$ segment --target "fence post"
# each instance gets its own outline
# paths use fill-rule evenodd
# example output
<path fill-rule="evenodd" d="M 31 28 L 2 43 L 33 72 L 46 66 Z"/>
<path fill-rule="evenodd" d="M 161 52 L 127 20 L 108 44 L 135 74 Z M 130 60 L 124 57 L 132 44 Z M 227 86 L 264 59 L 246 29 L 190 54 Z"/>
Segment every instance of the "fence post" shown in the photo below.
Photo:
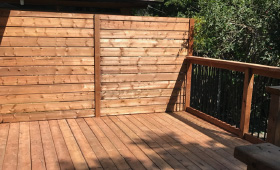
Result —
<path fill-rule="evenodd" d="M 192 56 L 193 54 L 193 48 L 194 36 L 194 32 L 195 20 L 192 18 L 190 18 L 189 23 L 189 29 L 188 44 L 188 56 Z"/>
<path fill-rule="evenodd" d="M 192 69 L 192 65 L 191 60 L 187 60 L 187 70 L 185 78 L 186 91 L 185 92 L 185 112 L 188 106 L 189 107 L 190 107 L 191 93 L 191 83 Z M 195 20 L 192 18 L 190 18 L 189 23 L 189 28 L 188 45 L 188 56 L 192 56 L 193 54 L 193 48 L 194 34 L 194 30 Z"/>
<path fill-rule="evenodd" d="M 278 146 L 280 146 L 280 86 L 275 86 L 273 87 L 266 87 L 266 91 L 270 93 L 271 95 L 270 105 L 268 121 L 267 132 L 267 142 L 269 142 Z"/>
<path fill-rule="evenodd" d="M 245 71 L 244 83 L 243 90 L 243 95 L 241 112 L 240 127 L 241 132 L 239 136 L 243 138 L 245 133 L 248 133 L 249 129 L 250 118 L 251 106 L 252 97 L 254 80 L 254 74 L 252 74 L 252 70 L 249 68 L 248 67 Z"/>
<path fill-rule="evenodd" d="M 95 15 L 94 18 L 94 70 L 95 90 L 95 115 L 96 117 L 100 117 L 100 113 L 101 93 L 101 77 L 100 60 L 100 17 L 99 15 Z"/>

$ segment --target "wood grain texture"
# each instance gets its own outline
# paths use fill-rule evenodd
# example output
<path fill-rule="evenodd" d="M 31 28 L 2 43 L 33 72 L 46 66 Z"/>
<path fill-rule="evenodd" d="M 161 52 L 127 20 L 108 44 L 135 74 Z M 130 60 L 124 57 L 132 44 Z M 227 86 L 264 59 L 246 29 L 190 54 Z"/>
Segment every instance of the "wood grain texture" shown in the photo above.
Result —
<path fill-rule="evenodd" d="M 101 110 L 102 116 L 109 115 L 115 115 L 130 114 L 147 113 L 165 112 L 167 107 L 166 105 L 149 105 L 147 106 L 140 106 L 126 107 L 122 107 L 112 108 L 114 107 L 106 108 L 101 108 Z"/>
<path fill-rule="evenodd" d="M 100 112 L 101 108 L 100 104 L 101 96 L 100 92 L 101 90 L 101 70 L 100 66 L 101 56 L 100 39 L 100 19 L 100 15 L 95 15 L 94 22 L 95 27 L 94 32 L 94 37 L 95 35 L 94 41 L 95 45 L 94 52 L 95 68 L 94 66 L 95 72 L 95 77 L 94 75 L 95 81 L 95 97 L 96 117 L 100 117 Z"/>
<path fill-rule="evenodd" d="M 2 32 L 2 35 L 0 36 L 15 37 L 43 37 L 54 38 L 61 37 L 59 38 L 76 37 L 93 37 L 93 34 L 92 29 L 86 28 L 66 28 L 68 29 L 62 28 L 48 28 L 28 27 L 0 27 L 0 32 Z"/>
<path fill-rule="evenodd" d="M 60 169 L 59 163 L 55 147 L 52 136 L 50 128 L 49 123 L 45 121 L 39 121 L 40 128 L 41 132 L 42 141 L 44 154 L 46 166 L 47 169 L 58 170 Z"/>
<path fill-rule="evenodd" d="M 29 132 L 30 140 L 29 155 L 16 154 L 17 158 L 11 160 L 10 165 L 19 162 L 16 160 L 28 159 L 32 161 L 32 169 L 72 169 L 76 167 L 70 162 L 74 162 L 77 169 L 83 167 L 83 169 L 108 169 L 112 170 L 121 169 L 150 169 L 154 170 L 163 169 L 238 169 L 246 169 L 246 165 L 234 158 L 233 153 L 235 147 L 249 144 L 250 143 L 233 135 L 212 124 L 190 114 L 185 112 L 171 114 L 161 113 L 156 113 L 132 115 L 106 116 L 98 118 L 76 119 L 69 119 L 26 122 L 22 123 L 0 124 L 0 137 L 4 137 L 4 145 L 10 148 L 14 143 L 18 143 L 20 154 L 20 142 L 29 140 L 21 140 L 26 137 L 27 127 L 30 123 L 30 128 Z M 14 152 L 4 152 L 2 156 L 7 157 Z M 27 169 L 29 164 L 23 164 L 19 169 Z M 268 151 L 272 154 L 279 151 L 274 148 Z M 13 138 L 18 140 L 6 140 L 10 134 L 9 139 Z M 182 116 L 179 120 L 177 116 Z M 266 149 L 262 147 L 262 152 Z M 275 160 L 279 157 L 274 156 Z M 275 162 L 274 158 L 271 162 Z"/>
<path fill-rule="evenodd" d="M 214 59 L 205 57 L 187 56 L 186 59 L 190 59 L 194 64 L 198 64 L 203 65 L 220 68 L 224 69 L 233 70 L 237 71 L 244 72 L 248 69 L 250 69 L 252 70 L 252 74 L 256 74 L 268 77 L 279 79 L 280 77 L 280 68 L 278 67 L 264 65 L 249 63 L 240 62 L 236 61 L 231 61 L 218 59 Z"/>
<path fill-rule="evenodd" d="M 121 90 L 141 90 L 158 89 L 171 89 L 175 87 L 180 88 L 180 86 L 176 84 L 176 81 L 155 81 L 149 82 L 150 81 L 146 82 L 121 82 L 117 83 L 115 82 L 111 83 L 111 82 L 106 83 L 102 83 L 102 87 L 101 85 L 102 91 L 108 90 L 112 91 L 112 90 L 116 91 Z"/>
<path fill-rule="evenodd" d="M 92 14 L 73 13 L 69 13 L 55 12 L 51 12 L 33 11 L 29 11 L 11 10 L 1 9 L 0 12 L 0 16 L 4 16 L 19 17 L 45 17 L 62 18 L 87 18 L 92 19 L 94 15 Z M 8 14 L 10 15 L 7 15 Z"/>
<path fill-rule="evenodd" d="M 59 18 L 45 18 L 25 17 L 9 17 L 7 23 L 3 21 L 5 17 L 0 17 L 0 26 L 13 27 L 17 27 L 15 26 L 22 27 L 53 27 L 58 28 L 56 27 L 65 28 L 93 28 L 93 20 L 91 19 L 85 19 Z"/>
<path fill-rule="evenodd" d="M 29 103 L 36 103 L 49 102 L 74 101 L 89 100 L 93 100 L 94 98 L 94 92 L 72 92 L 68 93 L 63 93 L 43 94 L 21 94 L 1 95 L 0 98 L 0 104 L 10 104 Z"/>
<path fill-rule="evenodd" d="M 179 40 L 165 39 L 161 40 L 153 39 L 101 39 L 100 41 L 101 47 L 121 47 L 125 48 L 130 47 L 136 47 L 140 48 L 141 47 L 155 47 L 153 48 L 160 47 L 176 47 L 178 48 L 183 47 L 187 45 L 185 41 L 183 40 Z"/>
<path fill-rule="evenodd" d="M 14 122 L 31 121 L 35 121 L 40 120 L 40 121 L 44 120 L 61 119 L 71 118 L 88 117 L 94 117 L 94 109 L 84 109 L 80 110 L 69 110 L 51 111 L 38 112 L 24 113 L 5 114 L 2 115 L 3 119 L 3 122 Z"/>
<path fill-rule="evenodd" d="M 127 124 L 125 123 L 119 119 L 121 117 L 113 116 L 111 117 L 110 117 L 112 121 L 116 123 L 119 128 L 126 133 L 127 136 L 131 138 L 134 143 L 154 162 L 159 169 L 172 169 L 172 167 L 162 158 L 152 149 L 147 149 L 152 147 L 147 144 L 146 144 L 144 139 L 136 134 L 133 130 L 133 129 L 127 126 L 131 124 Z"/>
<path fill-rule="evenodd" d="M 109 20 L 111 21 L 105 20 L 101 20 L 101 29 L 114 29 L 133 30 L 163 30 L 182 31 L 187 31 L 189 26 L 189 23 L 178 23 L 160 22 L 145 22 L 141 21 L 137 22 L 129 21 L 115 21 Z"/>
<path fill-rule="evenodd" d="M 8 138 L 9 128 L 10 127 L 9 124 L 0 124 L 0 165 L 1 169 L 4 163 L 4 159 L 6 151 L 7 142 Z"/>
<path fill-rule="evenodd" d="M 95 119 L 89 118 L 85 118 L 85 119 L 91 130 L 92 130 L 96 137 L 98 139 L 102 146 L 107 152 L 109 156 L 112 160 L 118 169 L 130 169 L 130 167 L 127 163 L 124 157 L 121 156 L 121 155 L 112 142 L 109 140 L 98 126 L 94 120 Z"/>
<path fill-rule="evenodd" d="M 52 135 L 54 139 L 54 143 L 56 150 L 56 151 L 60 166 L 61 169 L 74 169 L 74 166 L 72 161 L 67 147 L 57 120 L 50 120 L 49 123 Z"/>
<path fill-rule="evenodd" d="M 92 111 L 96 112 L 97 117 L 101 115 L 100 110 L 104 109 L 108 111 L 109 106 L 122 109 L 126 113 L 128 107 L 140 105 L 139 109 L 145 112 L 149 110 L 153 112 L 163 111 L 164 105 L 175 102 L 179 97 L 176 91 L 180 91 L 181 85 L 180 81 L 184 79 L 184 74 L 182 62 L 187 54 L 187 44 L 189 33 L 189 18 L 181 18 L 148 17 L 128 16 L 101 15 L 53 12 L 17 11 L 0 10 L 0 17 L 8 19 L 6 24 L 4 20 L 0 21 L 1 30 L 0 59 L 0 96 L 2 100 L 0 112 L 5 122 L 20 120 L 41 120 L 61 118 L 65 117 L 71 118 L 92 116 Z M 159 106 L 160 110 L 149 107 L 150 104 Z M 138 112 L 136 107 L 132 112 Z M 148 107 L 146 111 L 144 106 Z M 171 89 L 175 87 L 175 91 Z"/>
<path fill-rule="evenodd" d="M 93 47 L 94 43 L 92 38 L 53 38 L 55 37 L 50 38 L 34 37 L 1 37 L 2 40 L 0 44 L 1 47 Z"/>
<path fill-rule="evenodd" d="M 186 84 L 186 92 L 185 92 L 186 94 L 185 95 L 186 97 L 185 102 L 186 100 L 185 105 L 185 111 L 187 107 L 190 107 L 191 99 L 191 84 L 192 68 L 192 64 L 188 59 L 187 61 L 187 65 L 186 80 L 185 78 Z"/>
<path fill-rule="evenodd" d="M 169 100 L 170 102 L 170 97 L 155 97 L 151 98 L 146 98 L 124 99 L 106 100 L 102 100 L 101 104 L 102 108 L 106 108 L 123 107 L 133 106 L 150 105 L 163 105 L 168 104 Z"/>
<path fill-rule="evenodd" d="M 13 170 L 17 169 L 18 158 L 19 140 L 19 123 L 12 123 L 14 124 L 10 124 L 8 139 L 7 138 L 6 152 L 2 166 L 3 170 L 8 170 L 13 169 Z"/>
<path fill-rule="evenodd" d="M 151 30 L 101 30 L 100 35 L 102 39 L 111 38 L 113 37 L 117 39 L 141 39 L 145 38 L 158 39 L 176 39 L 180 40 L 184 39 L 184 40 L 188 39 L 188 31 L 184 30 L 185 31 L 169 31 Z"/>
<path fill-rule="evenodd" d="M 139 65 L 156 65 L 160 64 L 165 65 L 182 65 L 183 61 L 184 61 L 185 57 L 181 56 L 166 56 L 162 57 L 158 56 L 148 57 L 143 57 L 140 56 L 136 57 L 102 57 L 101 60 L 101 65 L 104 66 L 120 66 Z M 125 68 L 124 66 L 123 68 Z"/>
<path fill-rule="evenodd" d="M 102 82 L 129 82 L 146 81 L 158 81 L 177 80 L 179 76 L 179 79 L 183 79 L 184 75 L 183 75 L 176 73 L 148 73 L 146 74 L 116 74 L 104 75 L 104 74 L 100 77 L 102 77 Z"/>
<path fill-rule="evenodd" d="M 173 89 L 152 89 L 148 90 L 144 89 L 145 90 L 122 90 L 114 91 L 116 90 L 107 91 L 103 91 L 102 94 L 102 99 L 105 100 L 125 99 L 140 98 L 157 97 L 171 97 Z"/>
<path fill-rule="evenodd" d="M 137 169 L 142 170 L 146 169 L 144 167 L 139 160 L 138 160 L 136 155 L 134 154 L 133 153 L 132 149 L 129 149 L 115 133 L 105 124 L 102 119 L 93 119 L 102 131 L 111 142 L 124 158 L 128 164 L 132 169 Z"/>
<path fill-rule="evenodd" d="M 68 119 L 67 121 L 78 144 L 81 150 L 88 165 L 89 169 L 94 169 L 94 168 L 98 169 L 102 169 L 102 167 L 96 155 L 91 148 L 91 147 L 81 129 L 76 121 L 77 120 L 72 119 Z"/>
<path fill-rule="evenodd" d="M 38 66 L 26 67 L 22 66 L 24 67 L 0 67 L 1 76 L 23 76 L 42 75 L 72 75 L 79 74 L 77 75 L 90 74 L 94 74 L 94 67 L 90 66 Z"/>
<path fill-rule="evenodd" d="M 30 159 L 31 151 L 31 147 L 30 130 L 30 126 L 29 122 L 21 122 L 20 125 L 19 145 L 18 160 L 17 169 L 23 169 L 30 170 L 31 168 L 31 157 Z"/>
<path fill-rule="evenodd" d="M 190 19 L 189 27 L 189 31 L 188 44 L 188 55 L 191 56 L 193 55 L 193 49 L 194 37 L 194 33 L 195 19 L 191 18 L 193 19 Z"/>
<path fill-rule="evenodd" d="M 50 85 L 55 84 L 68 84 L 87 83 L 93 83 L 94 81 L 93 75 L 50 75 L 51 76 L 48 75 L 44 76 L 12 76 L 0 77 L 0 84 L 3 85 L 41 85 L 46 84 Z"/>
<path fill-rule="evenodd" d="M 94 58 L 92 57 L 46 57 L 40 57 L 36 56 L 34 57 L 0 57 L 0 65 L 4 70 L 3 66 L 6 67 L 25 66 L 72 66 L 70 65 L 77 66 L 89 66 L 93 67 L 94 65 Z"/>
<path fill-rule="evenodd" d="M 33 103 L 13 104 L 5 104 L 1 105 L 1 109 L 0 113 L 2 114 L 17 113 L 21 113 L 28 112 L 26 113 L 33 112 L 48 111 L 67 110 L 73 110 L 86 109 L 90 109 L 94 108 L 94 101 L 92 100 L 88 101 L 80 101 L 62 102 L 58 102 L 38 103 Z"/>
<path fill-rule="evenodd" d="M 30 129 L 33 129 L 30 131 L 30 135 L 31 153 L 32 169 L 45 170 L 46 170 L 45 160 L 43 150 L 42 140 L 40 131 L 40 127 L 38 121 L 32 121 L 34 122 L 30 122 Z"/>
<path fill-rule="evenodd" d="M 46 93 L 53 93 L 66 92 L 70 92 L 81 91 L 79 92 L 86 91 L 94 91 L 94 85 L 93 83 L 90 83 L 86 84 L 66 84 L 48 85 L 35 85 L 17 86 L 0 86 L 0 92 L 2 95 L 9 94 L 23 94 Z"/>
<path fill-rule="evenodd" d="M 109 56 L 113 56 L 111 57 L 118 56 L 124 57 L 141 56 L 175 56 L 186 55 L 188 54 L 186 49 L 174 48 L 170 48 L 166 47 L 168 48 L 101 48 L 101 56 L 105 56 L 103 57 Z M 73 50 L 74 52 L 74 49 Z"/>
<path fill-rule="evenodd" d="M 86 121 L 83 119 L 78 119 L 76 120 L 86 138 L 92 149 L 95 153 L 97 157 L 100 162 L 100 163 L 104 169 L 108 169 L 117 170 L 116 166 L 106 151 L 98 140 L 94 133 L 93 132 L 90 128 Z"/>
<path fill-rule="evenodd" d="M 131 16 L 115 15 L 100 15 L 100 19 L 103 20 L 111 20 L 128 21 L 143 21 L 160 22 L 189 22 L 189 19 L 187 18 L 183 18 L 167 17 L 156 17 L 140 16 Z"/>
<path fill-rule="evenodd" d="M 27 56 L 25 57 L 34 56 L 82 56 L 86 57 L 93 56 L 93 48 L 89 47 L 0 47 L 0 56 Z"/>
<path fill-rule="evenodd" d="M 253 90 L 254 82 L 254 74 L 252 74 L 252 70 L 251 69 L 247 69 L 245 72 L 244 80 L 243 93 L 242 104 L 240 122 L 240 131 L 241 129 L 240 137 L 243 137 L 245 133 L 248 133 L 249 131 L 250 118 L 251 110 L 251 106 Z"/>
<path fill-rule="evenodd" d="M 88 168 L 87 164 L 81 151 L 78 145 L 68 124 L 66 120 L 58 120 L 58 123 L 62 133 L 64 139 L 74 165 L 75 169 L 80 170 L 87 170 Z"/>
<path fill-rule="evenodd" d="M 134 66 L 102 66 L 101 69 L 102 74 L 120 74 L 125 73 L 123 74 L 130 73 L 176 73 L 180 72 L 181 69 L 181 65 L 138 65 Z"/>

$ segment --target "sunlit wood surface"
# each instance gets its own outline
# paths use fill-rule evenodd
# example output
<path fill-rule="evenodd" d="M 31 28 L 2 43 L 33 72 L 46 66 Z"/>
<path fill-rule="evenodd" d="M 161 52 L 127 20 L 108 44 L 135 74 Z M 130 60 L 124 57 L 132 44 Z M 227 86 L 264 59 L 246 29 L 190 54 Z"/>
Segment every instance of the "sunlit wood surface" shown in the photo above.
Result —
<path fill-rule="evenodd" d="M 213 125 L 185 112 L 180 112 L 175 114 L 159 113 L 130 115 L 108 116 L 97 118 L 86 118 L 40 121 L 0 124 L 0 169 L 6 170 L 19 169 L 109 169 L 200 169 L 246 169 L 246 165 L 242 163 L 233 157 L 233 151 L 235 146 L 245 145 L 249 143 Z"/>

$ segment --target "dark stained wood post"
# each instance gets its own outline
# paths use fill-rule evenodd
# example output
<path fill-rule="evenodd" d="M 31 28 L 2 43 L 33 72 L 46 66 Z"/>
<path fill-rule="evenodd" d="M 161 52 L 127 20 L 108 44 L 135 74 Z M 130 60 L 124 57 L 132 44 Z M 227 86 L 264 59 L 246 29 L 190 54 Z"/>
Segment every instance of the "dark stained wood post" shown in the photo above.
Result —
<path fill-rule="evenodd" d="M 266 91 L 270 93 L 271 94 L 270 107 L 268 120 L 267 135 L 267 139 L 266 141 L 276 145 L 279 146 L 280 146 L 280 86 L 275 86 L 271 87 L 266 87 Z"/>
<path fill-rule="evenodd" d="M 96 117 L 100 117 L 100 113 L 101 93 L 101 77 L 100 60 L 100 17 L 99 15 L 95 15 L 94 20 L 94 56 L 95 64 L 94 62 L 95 76 L 95 115 Z"/>
<path fill-rule="evenodd" d="M 190 18 L 189 25 L 189 30 L 188 45 L 188 56 L 192 56 L 193 54 L 193 50 L 194 36 L 194 32 L 195 20 L 192 18 Z"/>
<path fill-rule="evenodd" d="M 243 90 L 243 95 L 241 112 L 240 127 L 241 132 L 239 136 L 243 138 L 245 133 L 248 133 L 249 129 L 250 118 L 251 106 L 252 97 L 254 80 L 254 74 L 252 74 L 252 70 L 249 68 L 248 67 L 245 71 L 244 83 Z"/>
<path fill-rule="evenodd" d="M 186 89 L 185 99 L 185 111 L 186 109 L 186 108 L 190 107 L 191 93 L 191 83 L 192 69 L 192 65 L 191 60 L 187 60 L 187 71 L 185 79 Z M 192 18 L 190 18 L 189 25 L 189 29 L 188 46 L 188 56 L 192 56 L 193 54 L 193 48 L 194 32 L 194 28 L 195 20 Z"/>

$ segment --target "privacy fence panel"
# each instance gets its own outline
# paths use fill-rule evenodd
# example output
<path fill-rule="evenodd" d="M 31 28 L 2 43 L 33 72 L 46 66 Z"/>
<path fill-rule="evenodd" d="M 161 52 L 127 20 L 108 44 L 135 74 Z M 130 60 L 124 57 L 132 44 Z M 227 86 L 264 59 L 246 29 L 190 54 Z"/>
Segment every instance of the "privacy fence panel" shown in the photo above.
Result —
<path fill-rule="evenodd" d="M 122 16 L 100 15 L 101 31 L 100 30 L 101 76 L 101 115 L 110 115 L 140 113 L 147 113 L 183 110 L 184 104 L 183 86 L 184 86 L 185 67 L 183 63 L 184 59 L 187 54 L 187 44 L 189 23 L 189 19 L 183 18 L 140 17 L 134 16 Z"/>
<path fill-rule="evenodd" d="M 173 111 L 181 111 L 184 107 L 184 86 L 185 68 L 184 59 L 187 54 L 187 48 L 189 24 L 189 19 L 181 18 L 146 17 L 107 15 L 98 15 L 99 21 L 95 22 L 97 15 L 70 13 L 0 10 L 0 117 L 1 122 L 54 119 L 63 118 L 71 118 L 93 116 L 99 111 L 100 115 L 108 115 Z M 97 61 L 96 55 L 98 52 L 100 56 Z M 99 28 L 94 30 L 97 23 Z M 94 86 L 100 83 L 101 87 Z M 94 42 L 99 44 L 94 47 Z"/>
<path fill-rule="evenodd" d="M 94 15 L 90 14 L 75 14 L 44 12 L 14 11 L 1 10 L 0 15 L 0 82 L 0 113 L 4 122 L 17 121 L 38 120 L 90 116 L 94 116 L 94 58 L 93 53 L 94 49 L 93 28 L 93 21 Z"/>

